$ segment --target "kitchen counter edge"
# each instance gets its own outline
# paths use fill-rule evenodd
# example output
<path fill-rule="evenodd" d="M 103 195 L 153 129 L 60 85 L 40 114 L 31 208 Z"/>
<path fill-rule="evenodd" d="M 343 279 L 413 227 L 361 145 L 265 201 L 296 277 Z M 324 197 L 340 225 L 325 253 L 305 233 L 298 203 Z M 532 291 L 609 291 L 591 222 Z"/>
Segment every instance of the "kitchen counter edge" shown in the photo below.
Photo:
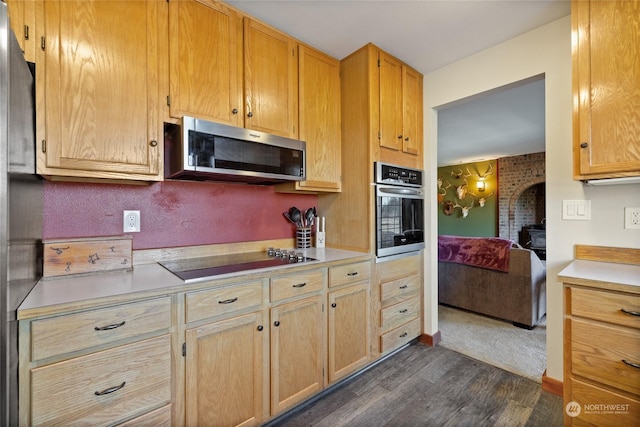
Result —
<path fill-rule="evenodd" d="M 137 265 L 130 271 L 122 272 L 108 272 L 78 277 L 40 280 L 19 307 L 17 315 L 18 320 L 24 320 L 74 311 L 99 307 L 181 292 L 215 287 L 263 277 L 267 274 L 289 274 L 310 269 L 329 267 L 346 263 L 373 260 L 374 256 L 370 254 L 344 250 L 328 248 L 324 249 L 307 249 L 307 255 L 317 259 L 316 263 L 288 264 L 256 270 L 238 272 L 221 275 L 213 279 L 188 284 L 157 263 Z"/>
<path fill-rule="evenodd" d="M 580 260 L 574 260 L 568 266 L 558 273 L 557 277 L 560 282 L 592 287 L 602 289 L 624 291 L 636 293 L 640 293 L 640 266 L 636 265 L 596 261 Z"/>

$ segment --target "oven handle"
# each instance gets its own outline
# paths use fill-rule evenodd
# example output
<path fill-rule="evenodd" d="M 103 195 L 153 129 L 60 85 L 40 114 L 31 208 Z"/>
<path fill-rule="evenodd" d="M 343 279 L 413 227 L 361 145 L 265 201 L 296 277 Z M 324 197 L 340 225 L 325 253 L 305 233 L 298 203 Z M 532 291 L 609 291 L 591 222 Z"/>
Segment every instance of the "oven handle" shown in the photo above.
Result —
<path fill-rule="evenodd" d="M 423 191 L 419 189 L 404 188 L 396 187 L 386 187 L 378 186 L 378 192 L 388 194 L 400 196 L 406 196 L 423 197 Z"/>

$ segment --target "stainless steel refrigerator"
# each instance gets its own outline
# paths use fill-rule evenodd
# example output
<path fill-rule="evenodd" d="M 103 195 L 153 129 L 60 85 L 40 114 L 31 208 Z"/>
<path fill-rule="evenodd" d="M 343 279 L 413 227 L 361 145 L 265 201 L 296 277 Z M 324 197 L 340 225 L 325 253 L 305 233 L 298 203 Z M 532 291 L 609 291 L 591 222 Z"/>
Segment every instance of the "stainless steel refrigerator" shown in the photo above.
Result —
<path fill-rule="evenodd" d="M 18 424 L 18 326 L 16 318 L 17 308 L 41 276 L 42 266 L 41 246 L 43 207 L 43 183 L 35 173 L 34 66 L 26 63 L 14 35 L 10 29 L 6 4 L 0 1 L 0 314 L 1 318 L 0 341 L 0 379 L 1 383 L 0 426 L 13 426 Z"/>

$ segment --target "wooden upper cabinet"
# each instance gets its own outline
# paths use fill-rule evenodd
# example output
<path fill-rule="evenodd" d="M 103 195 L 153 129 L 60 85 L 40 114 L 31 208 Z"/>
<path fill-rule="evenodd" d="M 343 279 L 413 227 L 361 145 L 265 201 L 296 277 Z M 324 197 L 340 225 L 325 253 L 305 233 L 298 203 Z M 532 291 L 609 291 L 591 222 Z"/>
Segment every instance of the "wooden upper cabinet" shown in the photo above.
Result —
<path fill-rule="evenodd" d="M 380 156 L 381 160 L 393 163 L 402 163 L 402 157 L 406 155 L 419 157 L 422 150 L 423 108 L 422 95 L 423 75 L 385 52 L 379 50 L 379 147 L 390 150 L 382 150 Z"/>
<path fill-rule="evenodd" d="M 23 51 L 25 59 L 30 62 L 35 62 L 36 43 L 35 22 L 35 0 L 6 0 L 8 7 L 11 28 L 13 31 L 20 46 Z"/>
<path fill-rule="evenodd" d="M 301 44 L 299 48 L 299 139 L 306 141 L 306 181 L 281 184 L 277 186 L 278 191 L 296 190 L 314 192 L 339 192 L 341 188 L 341 173 L 340 66 L 339 61 L 316 50 Z"/>
<path fill-rule="evenodd" d="M 245 128 L 252 129 L 286 137 L 298 138 L 298 71 L 297 44 L 293 38 L 253 19 L 244 17 L 244 78 Z"/>
<path fill-rule="evenodd" d="M 384 52 L 380 50 L 379 61 L 380 87 L 379 105 L 380 111 L 380 125 L 379 130 L 380 146 L 396 150 L 402 150 L 403 132 L 403 97 L 402 84 L 403 80 L 402 63 Z"/>
<path fill-rule="evenodd" d="M 572 41 L 574 112 L 573 116 L 574 179 L 608 178 L 640 175 L 640 57 L 638 53 L 640 46 L 640 20 L 637 1 L 574 1 L 572 3 Z"/>
<path fill-rule="evenodd" d="M 422 150 L 423 136 L 423 80 L 422 75 L 415 70 L 405 65 L 403 68 L 403 101 L 404 105 L 403 112 L 403 132 L 402 151 L 409 154 L 416 155 Z"/>
<path fill-rule="evenodd" d="M 179 118 L 186 115 L 239 127 L 243 127 L 242 76 L 242 18 L 233 10 L 218 2 L 207 0 L 191 0 L 169 2 L 169 24 L 170 86 L 171 94 L 170 113 L 172 117 Z"/>
<path fill-rule="evenodd" d="M 38 33 L 44 37 L 45 49 L 39 51 L 37 59 L 38 149 L 38 173 L 47 176 L 145 180 L 162 180 L 163 133 L 161 100 L 166 96 L 166 90 L 160 91 L 161 51 L 163 26 L 167 21 L 166 3 L 153 1 L 51 1 L 42 2 L 43 14 L 37 24 Z"/>

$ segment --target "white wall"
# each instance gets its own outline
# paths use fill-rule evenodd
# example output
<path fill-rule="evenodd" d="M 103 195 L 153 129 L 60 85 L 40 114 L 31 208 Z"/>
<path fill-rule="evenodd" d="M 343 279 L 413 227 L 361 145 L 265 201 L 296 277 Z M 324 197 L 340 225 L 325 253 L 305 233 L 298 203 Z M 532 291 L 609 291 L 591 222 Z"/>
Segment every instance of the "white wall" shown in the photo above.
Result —
<path fill-rule="evenodd" d="M 432 335 L 438 331 L 437 306 L 437 206 L 436 188 L 437 172 L 437 109 L 451 102 L 541 74 L 545 74 L 547 260 L 547 376 L 562 381 L 562 285 L 556 281 L 557 274 L 572 261 L 574 244 L 583 244 L 640 248 L 640 230 L 623 230 L 624 206 L 640 206 L 640 185 L 624 185 L 600 187 L 587 187 L 572 179 L 572 127 L 571 38 L 570 17 L 566 17 L 426 75 L 424 79 L 425 121 L 425 170 L 432 185 L 427 186 L 430 214 L 426 224 L 427 236 L 425 261 L 425 310 L 424 333 Z M 592 204 L 592 221 L 566 221 L 561 218 L 562 199 L 590 199 Z"/>

